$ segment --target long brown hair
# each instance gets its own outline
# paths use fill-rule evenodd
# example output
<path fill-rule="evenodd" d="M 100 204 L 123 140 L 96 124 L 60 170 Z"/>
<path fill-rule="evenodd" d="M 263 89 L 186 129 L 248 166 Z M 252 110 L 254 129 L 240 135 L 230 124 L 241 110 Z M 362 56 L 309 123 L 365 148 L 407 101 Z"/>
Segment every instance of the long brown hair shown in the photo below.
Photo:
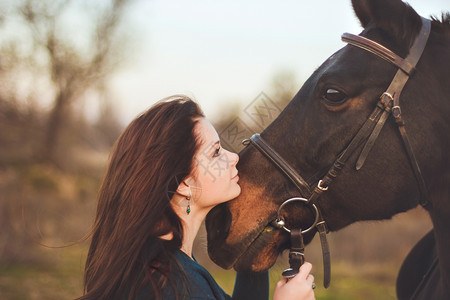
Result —
<path fill-rule="evenodd" d="M 181 247 L 183 236 L 181 221 L 169 204 L 170 200 L 178 185 L 193 170 L 193 158 L 199 144 L 194 131 L 196 118 L 204 116 L 198 105 L 186 96 L 172 96 L 161 101 L 131 122 L 118 139 L 112 151 L 108 168 L 100 190 L 96 217 L 92 232 L 92 239 L 85 267 L 84 294 L 80 299 L 132 299 L 144 286 L 149 287 L 153 298 L 160 298 L 162 287 L 166 284 L 169 272 L 178 266 L 174 262 L 174 252 Z M 168 242 L 157 237 L 173 232 L 173 239 Z"/>

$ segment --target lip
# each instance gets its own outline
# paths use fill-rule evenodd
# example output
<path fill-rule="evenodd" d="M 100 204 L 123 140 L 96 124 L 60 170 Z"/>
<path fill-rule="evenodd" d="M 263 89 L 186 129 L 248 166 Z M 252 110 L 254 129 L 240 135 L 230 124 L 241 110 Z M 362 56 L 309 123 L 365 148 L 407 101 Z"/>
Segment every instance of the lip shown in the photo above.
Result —
<path fill-rule="evenodd" d="M 232 180 L 239 180 L 239 176 L 237 173 L 233 178 L 232 176 Z"/>

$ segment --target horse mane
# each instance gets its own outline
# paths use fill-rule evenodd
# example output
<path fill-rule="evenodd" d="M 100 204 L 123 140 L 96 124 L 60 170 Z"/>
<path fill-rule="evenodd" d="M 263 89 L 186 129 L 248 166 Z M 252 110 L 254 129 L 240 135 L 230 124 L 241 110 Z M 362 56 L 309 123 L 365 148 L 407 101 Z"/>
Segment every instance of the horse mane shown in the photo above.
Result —
<path fill-rule="evenodd" d="M 439 18 L 435 16 L 431 16 L 431 21 L 432 19 L 433 23 L 439 31 L 446 31 L 450 30 L 450 12 L 442 12 L 441 19 L 440 21 Z"/>

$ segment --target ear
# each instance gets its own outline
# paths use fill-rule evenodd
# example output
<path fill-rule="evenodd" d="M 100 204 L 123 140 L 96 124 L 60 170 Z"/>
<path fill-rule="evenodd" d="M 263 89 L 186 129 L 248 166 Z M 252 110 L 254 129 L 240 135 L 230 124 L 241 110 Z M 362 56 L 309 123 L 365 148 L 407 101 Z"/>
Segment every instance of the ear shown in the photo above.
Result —
<path fill-rule="evenodd" d="M 181 182 L 177 188 L 176 193 L 182 196 L 187 197 L 191 197 L 192 195 L 192 193 L 191 188 L 189 183 L 191 179 L 190 180 L 190 177 L 187 178 Z"/>
<path fill-rule="evenodd" d="M 360 21 L 361 25 L 366 29 L 371 23 L 375 27 L 380 28 L 392 34 L 395 38 L 403 40 L 415 36 L 421 26 L 421 20 L 419 15 L 407 4 L 399 0 L 352 0 L 352 5 L 356 15 Z"/>
<path fill-rule="evenodd" d="M 370 10 L 367 4 L 367 1 L 356 0 L 352 0 L 352 3 L 353 9 L 356 15 L 360 21 L 361 27 L 366 28 L 369 23 L 370 22 L 372 17 L 370 13 Z"/>

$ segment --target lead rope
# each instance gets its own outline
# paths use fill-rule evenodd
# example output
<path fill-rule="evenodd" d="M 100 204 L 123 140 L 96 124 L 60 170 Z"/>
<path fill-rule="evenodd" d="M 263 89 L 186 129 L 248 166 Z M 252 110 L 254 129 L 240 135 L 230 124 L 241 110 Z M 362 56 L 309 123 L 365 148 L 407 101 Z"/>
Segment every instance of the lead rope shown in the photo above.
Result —
<path fill-rule="evenodd" d="M 326 289 L 330 286 L 331 278 L 331 257 L 329 247 L 327 240 L 326 235 L 328 232 L 325 222 L 326 221 L 320 221 L 316 226 L 317 229 L 319 234 L 321 245 L 322 251 L 323 265 L 324 275 L 323 284 Z"/>
<path fill-rule="evenodd" d="M 282 276 L 287 279 L 289 279 L 295 276 L 299 273 L 299 269 L 304 262 L 305 261 L 304 256 L 304 248 L 305 248 L 301 229 L 292 229 L 290 233 L 290 239 L 291 245 L 289 255 L 289 263 L 290 267 L 282 272 Z"/>

